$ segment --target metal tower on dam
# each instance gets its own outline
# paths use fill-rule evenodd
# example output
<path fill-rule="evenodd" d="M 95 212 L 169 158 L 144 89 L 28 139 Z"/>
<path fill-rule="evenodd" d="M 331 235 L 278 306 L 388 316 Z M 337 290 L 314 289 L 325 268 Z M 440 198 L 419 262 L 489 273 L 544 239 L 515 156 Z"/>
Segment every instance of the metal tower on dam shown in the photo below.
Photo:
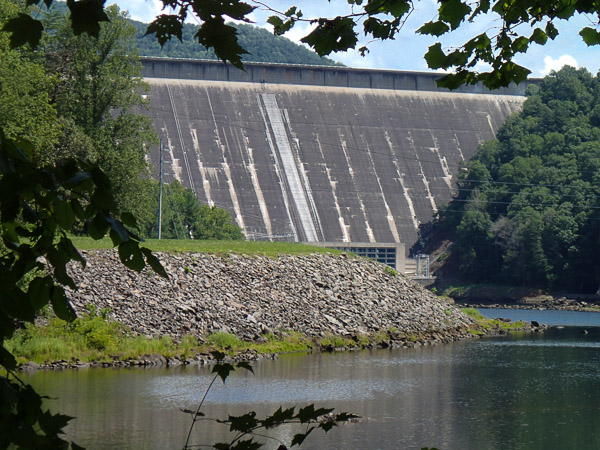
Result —
<path fill-rule="evenodd" d="M 166 147 L 163 158 L 164 178 L 166 182 L 176 179 L 194 191 L 201 202 L 227 209 L 248 238 L 339 244 L 350 247 L 352 243 L 396 243 L 408 249 L 417 241 L 419 224 L 430 221 L 438 207 L 451 199 L 457 173 L 463 161 L 468 160 L 479 144 L 492 138 L 507 116 L 521 107 L 525 85 L 490 94 L 479 86 L 467 87 L 458 92 L 441 91 L 435 87 L 436 74 L 339 68 L 334 67 L 249 64 L 244 72 L 218 62 L 143 58 L 143 75 L 151 87 L 149 112 Z M 150 153 L 150 162 L 158 168 L 157 148 Z"/>

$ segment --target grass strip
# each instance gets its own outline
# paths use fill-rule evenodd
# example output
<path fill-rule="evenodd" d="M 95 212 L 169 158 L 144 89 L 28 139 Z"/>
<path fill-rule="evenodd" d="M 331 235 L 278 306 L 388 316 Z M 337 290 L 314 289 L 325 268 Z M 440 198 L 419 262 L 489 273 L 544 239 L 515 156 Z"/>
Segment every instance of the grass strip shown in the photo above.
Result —
<path fill-rule="evenodd" d="M 285 242 L 247 241 L 219 240 L 196 240 L 186 239 L 182 240 L 172 239 L 148 239 L 143 242 L 144 246 L 158 252 L 185 253 L 230 254 L 230 253 L 274 257 L 282 255 L 306 255 L 314 253 L 322 253 L 341 254 L 340 250 L 297 243 Z M 79 250 L 108 249 L 113 248 L 112 241 L 107 238 L 101 239 L 96 241 L 88 237 L 71 237 L 74 244 Z"/>
<path fill-rule="evenodd" d="M 526 321 L 512 321 L 508 322 L 497 319 L 490 319 L 484 316 L 475 308 L 461 308 L 461 311 L 470 317 L 475 320 L 480 329 L 473 329 L 469 331 L 474 334 L 483 335 L 494 330 L 497 330 L 507 332 L 518 332 L 527 329 L 528 325 Z"/>

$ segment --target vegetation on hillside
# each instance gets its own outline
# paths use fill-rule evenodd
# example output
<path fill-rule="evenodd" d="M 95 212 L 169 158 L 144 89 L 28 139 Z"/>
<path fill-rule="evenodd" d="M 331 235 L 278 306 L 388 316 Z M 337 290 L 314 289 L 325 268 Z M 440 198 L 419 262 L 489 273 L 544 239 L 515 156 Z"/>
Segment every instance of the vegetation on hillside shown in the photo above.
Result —
<path fill-rule="evenodd" d="M 265 29 L 245 24 L 236 24 L 235 26 L 240 44 L 249 52 L 242 57 L 243 62 L 262 62 L 311 65 L 340 65 L 329 58 L 321 57 L 307 48 L 293 42 L 285 37 L 277 36 Z M 145 34 L 148 24 L 135 21 L 130 21 L 136 28 L 136 46 L 140 55 L 145 56 L 203 59 L 218 59 L 213 50 L 198 44 L 194 37 L 198 27 L 192 24 L 184 24 L 182 31 L 182 41 L 177 39 L 168 41 L 161 47 L 154 36 Z"/>
<path fill-rule="evenodd" d="M 521 112 L 513 116 L 501 127 L 495 140 L 486 143 L 479 148 L 459 178 L 457 197 L 446 207 L 440 208 L 439 221 L 434 229 L 454 241 L 450 258 L 445 261 L 445 266 L 458 268 L 461 276 L 471 281 L 494 282 L 586 292 L 595 292 L 600 283 L 600 79 L 583 69 L 565 68 L 545 78 L 539 88 L 531 87 Z"/>

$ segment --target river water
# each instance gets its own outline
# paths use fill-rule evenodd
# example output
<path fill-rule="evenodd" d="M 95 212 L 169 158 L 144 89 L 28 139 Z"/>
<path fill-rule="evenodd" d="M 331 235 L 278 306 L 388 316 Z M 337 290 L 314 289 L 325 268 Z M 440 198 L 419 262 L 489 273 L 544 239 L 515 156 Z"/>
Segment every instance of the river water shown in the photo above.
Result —
<path fill-rule="evenodd" d="M 576 324 L 581 326 L 554 327 L 541 334 L 481 339 L 465 342 L 406 350 L 385 350 L 303 355 L 282 355 L 278 361 L 264 361 L 254 364 L 255 375 L 244 372 L 234 373 L 224 386 L 219 381 L 209 393 L 203 411 L 210 417 L 221 418 L 254 410 L 261 416 L 282 406 L 314 404 L 362 415 L 361 422 L 341 425 L 326 435 L 319 431 L 310 435 L 303 448 L 312 449 L 419 449 L 427 445 L 442 449 L 600 449 L 600 327 L 600 314 L 585 313 Z M 162 449 L 183 447 L 191 418 L 179 408 L 195 409 L 212 378 L 207 367 L 181 367 L 164 369 L 89 369 L 62 372 L 42 371 L 23 376 L 40 392 L 57 399 L 47 401 L 51 409 L 77 417 L 67 428 L 67 437 L 89 448 L 127 448 Z M 193 439 L 195 445 L 226 441 L 227 431 L 223 425 L 200 421 Z M 270 431 L 271 435 L 288 443 L 296 430 L 283 427 Z M 542 323 L 555 319 L 555 311 L 535 311 L 531 318 Z M 530 311 L 493 310 L 483 312 L 494 317 L 533 313 Z M 277 441 L 268 441 L 268 448 L 277 448 Z"/>

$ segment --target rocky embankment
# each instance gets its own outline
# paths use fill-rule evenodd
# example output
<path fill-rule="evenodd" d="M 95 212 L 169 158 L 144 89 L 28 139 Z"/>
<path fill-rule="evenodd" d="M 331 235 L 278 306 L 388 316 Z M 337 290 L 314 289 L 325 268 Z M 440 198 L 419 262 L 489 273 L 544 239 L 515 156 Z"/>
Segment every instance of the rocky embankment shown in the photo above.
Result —
<path fill-rule="evenodd" d="M 149 336 L 169 335 L 175 338 L 190 334 L 201 338 L 217 331 L 229 332 L 245 340 L 259 339 L 262 334 L 295 330 L 316 338 L 329 335 L 354 336 L 385 331 L 392 342 L 425 343 L 447 342 L 473 336 L 468 331 L 476 323 L 454 306 L 447 303 L 400 275 L 392 274 L 381 265 L 364 259 L 352 258 L 345 255 L 314 254 L 306 256 L 282 256 L 276 259 L 259 256 L 156 253 L 169 275 L 169 279 L 162 278 L 150 270 L 145 270 L 140 274 L 124 268 L 114 251 L 84 251 L 88 263 L 84 271 L 80 265 L 71 266 L 71 273 L 80 289 L 69 294 L 73 305 L 80 314 L 89 303 L 100 309 L 110 307 L 109 318 L 124 323 L 136 333 Z"/>

